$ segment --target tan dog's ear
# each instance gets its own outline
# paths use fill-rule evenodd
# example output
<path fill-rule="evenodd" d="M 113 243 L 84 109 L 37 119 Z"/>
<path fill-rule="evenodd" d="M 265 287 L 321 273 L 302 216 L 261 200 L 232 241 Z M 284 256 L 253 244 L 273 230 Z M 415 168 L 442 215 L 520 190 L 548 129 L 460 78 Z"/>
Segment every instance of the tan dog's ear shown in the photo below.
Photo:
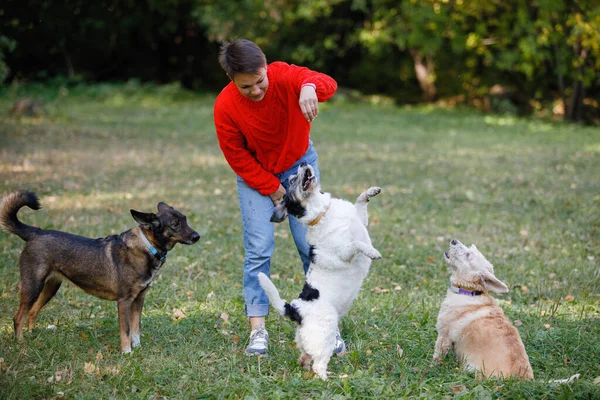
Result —
<path fill-rule="evenodd" d="M 482 275 L 484 285 L 487 289 L 492 291 L 498 294 L 503 294 L 508 292 L 509 290 L 506 284 L 501 281 L 495 277 L 492 273 L 488 272 L 484 272 Z"/>

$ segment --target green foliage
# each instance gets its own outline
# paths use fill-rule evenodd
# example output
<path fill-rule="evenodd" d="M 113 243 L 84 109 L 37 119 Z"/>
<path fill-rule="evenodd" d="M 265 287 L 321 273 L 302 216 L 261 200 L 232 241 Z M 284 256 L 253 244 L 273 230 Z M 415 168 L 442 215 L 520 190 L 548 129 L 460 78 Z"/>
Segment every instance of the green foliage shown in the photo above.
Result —
<path fill-rule="evenodd" d="M 488 116 L 462 109 L 446 110 L 433 107 L 403 107 L 334 101 L 323 104 L 312 135 L 318 149 L 323 189 L 351 201 L 366 187 L 379 184 L 384 191 L 369 204 L 371 237 L 384 259 L 375 262 L 358 298 L 341 324 L 349 354 L 330 363 L 331 379 L 325 383 L 297 367 L 293 323 L 274 314 L 268 317 L 271 348 L 267 359 L 247 358 L 243 353 L 249 333 L 241 289 L 243 244 L 234 173 L 226 164 L 215 138 L 212 118 L 213 96 L 200 96 L 173 85 L 157 86 L 134 81 L 123 85 L 23 85 L 0 88 L 0 193 L 28 186 L 39 194 L 43 208 L 36 212 L 24 208 L 18 216 L 26 223 L 99 238 L 133 227 L 129 209 L 152 211 L 161 200 L 183 210 L 202 237 L 196 245 L 174 247 L 147 296 L 142 319 L 142 347 L 129 356 L 120 355 L 116 303 L 97 299 L 66 283 L 40 314 L 38 327 L 20 343 L 13 339 L 12 316 L 17 307 L 18 257 L 25 243 L 13 235 L 0 235 L 0 398 L 108 398 L 355 399 L 360 398 L 405 399 L 426 398 L 591 399 L 600 397 L 598 355 L 600 351 L 599 250 L 600 136 L 599 129 L 503 116 Z M 449 278 L 442 254 L 451 238 L 475 244 L 495 266 L 496 275 L 510 286 L 509 294 L 497 298 L 510 320 L 523 322 L 519 328 L 537 378 L 532 382 L 481 380 L 462 372 L 452 354 L 439 366 L 430 366 L 436 336 L 435 321 Z M 275 282 L 288 300 L 302 289 L 301 265 L 286 223 L 276 226 L 276 250 L 272 265 Z M 9 119 L 7 110 L 17 97 L 43 98 L 49 112 L 36 118 Z M 554 386 L 547 380 L 566 378 L 581 372 L 581 379 L 568 385 Z M 56 324 L 56 332 L 45 328 Z"/>
<path fill-rule="evenodd" d="M 544 108 L 560 110 L 556 103 L 561 103 L 566 117 L 577 120 L 592 114 L 587 120 L 600 121 L 600 105 L 596 100 L 600 95 L 600 1 L 539 0 L 528 2 L 517 0 L 298 0 L 249 0 L 229 1 L 201 0 L 68 2 L 53 0 L 9 0 L 0 5 L 2 35 L 20 44 L 11 53 L 6 46 L 0 48 L 1 74 L 7 74 L 6 65 L 12 67 L 7 80 L 49 80 L 61 76 L 73 83 L 93 81 L 126 81 L 133 79 L 163 83 L 178 82 L 188 89 L 218 91 L 228 82 L 217 62 L 218 49 L 222 41 L 236 37 L 246 37 L 258 43 L 271 61 L 281 60 L 306 66 L 333 75 L 340 85 L 369 94 L 383 94 L 402 102 L 451 98 L 475 104 L 489 103 L 491 87 L 502 86 L 511 96 L 507 109 L 517 109 L 521 112 Z"/>
<path fill-rule="evenodd" d="M 0 83 L 4 82 L 10 71 L 10 69 L 5 60 L 5 52 L 9 52 L 13 51 L 16 46 L 16 42 L 10 38 L 2 35 L 0 35 Z"/>

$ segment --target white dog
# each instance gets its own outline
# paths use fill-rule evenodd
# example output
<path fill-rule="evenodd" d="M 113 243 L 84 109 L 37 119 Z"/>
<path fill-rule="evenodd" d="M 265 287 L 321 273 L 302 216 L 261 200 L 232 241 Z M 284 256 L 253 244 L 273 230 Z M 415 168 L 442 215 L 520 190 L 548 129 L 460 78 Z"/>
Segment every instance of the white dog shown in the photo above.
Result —
<path fill-rule="evenodd" d="M 508 287 L 495 277 L 493 267 L 474 245 L 468 248 L 457 240 L 451 240 L 449 250 L 444 255 L 451 271 L 450 287 L 440 309 L 437 322 L 438 337 L 435 346 L 433 360 L 439 362 L 452 348 L 456 357 L 462 362 L 464 370 L 476 372 L 487 377 L 494 376 L 504 378 L 512 376 L 525 379 L 533 379 L 533 372 L 524 346 L 518 331 L 511 323 L 492 297 L 488 294 L 488 290 L 498 293 L 508 293 Z"/>
<path fill-rule="evenodd" d="M 327 365 L 334 351 L 336 334 L 340 318 L 344 315 L 356 297 L 369 270 L 372 259 L 378 259 L 382 256 L 372 245 L 367 229 L 368 222 L 367 205 L 370 198 L 380 193 L 381 188 L 373 187 L 360 195 L 354 205 L 346 200 L 332 198 L 330 193 L 320 193 L 320 185 L 311 166 L 304 163 L 299 166 L 297 174 L 290 177 L 288 191 L 283 200 L 276 208 L 271 220 L 275 222 L 282 222 L 289 213 L 308 226 L 307 241 L 310 246 L 311 263 L 307 273 L 305 285 L 299 297 L 288 303 L 281 299 L 276 288 L 265 274 L 259 273 L 259 281 L 275 309 L 299 324 L 296 334 L 296 342 L 301 352 L 299 363 L 308 370 L 312 361 L 314 361 L 312 369 L 322 380 L 327 380 Z"/>

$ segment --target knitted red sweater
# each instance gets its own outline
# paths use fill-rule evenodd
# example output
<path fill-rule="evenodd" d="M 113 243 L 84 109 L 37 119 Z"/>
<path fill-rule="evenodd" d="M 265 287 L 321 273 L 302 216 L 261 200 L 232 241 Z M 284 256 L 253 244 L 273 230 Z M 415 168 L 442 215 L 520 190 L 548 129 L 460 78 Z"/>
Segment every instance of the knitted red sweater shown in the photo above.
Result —
<path fill-rule="evenodd" d="M 281 62 L 275 62 L 268 65 L 267 72 L 269 86 L 262 101 L 255 102 L 243 96 L 233 82 L 229 83 L 217 97 L 214 108 L 214 120 L 219 144 L 227 161 L 235 173 L 239 175 L 250 187 L 254 188 L 264 195 L 269 195 L 277 190 L 280 183 L 275 175 L 289 169 L 307 151 L 311 124 L 303 117 L 299 104 L 299 96 L 302 85 L 308 83 L 316 84 L 316 93 L 320 103 L 332 97 L 337 89 L 337 83 L 330 76 L 301 67 Z"/>

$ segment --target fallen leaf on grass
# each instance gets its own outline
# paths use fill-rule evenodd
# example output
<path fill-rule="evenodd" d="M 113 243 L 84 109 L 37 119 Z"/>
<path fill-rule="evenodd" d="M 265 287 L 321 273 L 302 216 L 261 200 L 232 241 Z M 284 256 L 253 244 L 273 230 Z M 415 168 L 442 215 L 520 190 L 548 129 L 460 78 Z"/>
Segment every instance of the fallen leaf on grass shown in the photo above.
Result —
<path fill-rule="evenodd" d="M 513 326 L 519 327 L 523 325 L 522 321 L 518 320 L 515 320 L 513 324 L 515 325 Z"/>
<path fill-rule="evenodd" d="M 564 300 L 568 302 L 572 301 L 576 298 L 575 297 L 571 295 L 567 295 L 569 296 L 566 296 Z"/>
<path fill-rule="evenodd" d="M 551 327 L 551 325 L 549 324 L 544 324 L 544 326 L 546 329 L 550 329 Z"/>
<path fill-rule="evenodd" d="M 114 367 L 107 367 L 104 369 L 104 373 L 107 375 L 117 376 L 120 372 L 120 371 L 118 368 Z"/>
<path fill-rule="evenodd" d="M 220 316 L 220 317 L 224 322 L 228 322 L 229 316 L 227 313 L 223 312 L 222 313 Z"/>
<path fill-rule="evenodd" d="M 182 319 L 185 318 L 186 318 L 186 316 L 182 310 L 174 308 L 172 314 L 172 318 L 177 321 Z"/>
<path fill-rule="evenodd" d="M 84 372 L 88 374 L 92 374 L 96 371 L 96 367 L 94 364 L 94 363 L 89 362 L 85 362 L 84 367 Z"/>
<path fill-rule="evenodd" d="M 378 286 L 372 289 L 372 291 L 376 293 L 389 293 L 390 291 L 390 289 L 384 288 L 380 287 L 382 286 Z"/>
<path fill-rule="evenodd" d="M 463 385 L 452 385 L 454 386 L 450 386 L 451 391 L 456 394 L 466 391 L 466 387 Z"/>
<path fill-rule="evenodd" d="M 550 383 L 564 384 L 568 384 L 574 381 L 575 380 L 580 378 L 580 374 L 578 373 L 574 375 L 567 379 L 551 380 Z"/>
<path fill-rule="evenodd" d="M 600 376 L 596 377 L 593 381 L 593 384 L 596 385 L 600 386 Z"/>

